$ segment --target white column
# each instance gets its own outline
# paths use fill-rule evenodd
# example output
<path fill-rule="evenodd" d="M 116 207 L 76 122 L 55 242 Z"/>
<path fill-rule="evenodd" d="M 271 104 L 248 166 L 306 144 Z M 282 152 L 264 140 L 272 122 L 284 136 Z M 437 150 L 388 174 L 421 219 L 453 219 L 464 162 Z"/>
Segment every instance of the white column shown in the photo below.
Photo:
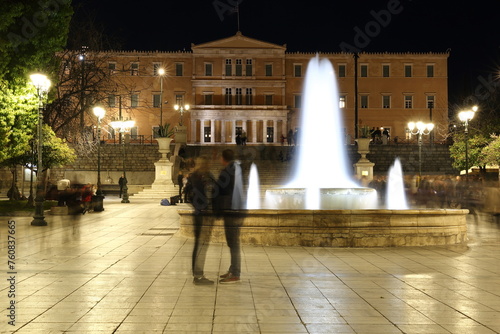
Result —
<path fill-rule="evenodd" d="M 193 143 L 193 145 L 196 141 L 197 130 L 196 127 L 196 119 L 192 119 L 191 122 L 191 143 Z"/>
<path fill-rule="evenodd" d="M 236 143 L 236 120 L 232 120 L 232 128 L 231 133 L 232 137 L 231 138 L 231 143 Z"/>
<path fill-rule="evenodd" d="M 257 127 L 257 122 L 254 118 L 252 121 L 252 143 L 256 143 L 257 141 L 257 130 L 256 125 Z"/>
<path fill-rule="evenodd" d="M 267 143 L 267 120 L 264 119 L 263 122 L 263 130 L 262 128 L 263 134 L 263 143 Z"/>
<path fill-rule="evenodd" d="M 282 121 L 282 135 L 286 137 L 287 135 L 287 126 L 286 121 L 284 118 Z"/>
<path fill-rule="evenodd" d="M 226 124 L 224 119 L 222 119 L 221 122 L 221 143 L 225 143 L 226 141 Z"/>
<path fill-rule="evenodd" d="M 273 120 L 273 143 L 277 143 L 277 120 Z"/>
<path fill-rule="evenodd" d="M 214 143 L 215 141 L 215 123 L 214 119 L 212 119 L 210 120 L 211 124 L 210 122 L 211 132 L 211 143 Z"/>
<path fill-rule="evenodd" d="M 204 119 L 200 119 L 200 143 L 203 144 L 204 142 L 204 125 L 205 121 Z"/>

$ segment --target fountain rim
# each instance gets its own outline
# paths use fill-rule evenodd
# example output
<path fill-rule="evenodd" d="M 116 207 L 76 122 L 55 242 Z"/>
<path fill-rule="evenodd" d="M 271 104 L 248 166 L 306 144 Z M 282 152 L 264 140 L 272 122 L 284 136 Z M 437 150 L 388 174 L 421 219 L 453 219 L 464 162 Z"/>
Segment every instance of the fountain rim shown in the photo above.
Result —
<path fill-rule="evenodd" d="M 228 210 L 223 213 L 229 215 L 261 214 L 309 214 L 313 213 L 320 214 L 364 215 L 368 214 L 372 215 L 376 214 L 385 215 L 413 215 L 417 214 L 426 215 L 431 215 L 435 214 L 444 215 L 461 215 L 471 212 L 467 209 L 402 209 L 400 210 L 390 209 L 323 209 L 325 210 L 318 209 L 242 209 L 238 210 Z M 194 212 L 194 208 L 178 208 L 177 211 L 180 214 L 190 214 Z M 201 212 L 202 215 L 215 215 L 213 211 L 209 210 Z"/>

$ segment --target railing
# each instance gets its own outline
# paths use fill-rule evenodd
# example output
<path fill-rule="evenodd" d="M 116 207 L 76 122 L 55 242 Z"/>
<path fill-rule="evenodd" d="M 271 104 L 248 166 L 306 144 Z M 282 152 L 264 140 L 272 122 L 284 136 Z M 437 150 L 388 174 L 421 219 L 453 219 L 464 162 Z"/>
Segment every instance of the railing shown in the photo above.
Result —
<path fill-rule="evenodd" d="M 156 139 L 152 135 L 148 136 L 142 135 L 130 135 L 121 140 L 125 140 L 125 143 L 129 144 L 138 145 L 156 145 L 157 143 Z M 114 144 L 112 145 L 120 144 L 122 143 L 119 137 L 116 136 L 112 138 L 108 138 L 104 135 L 102 139 L 101 138 L 101 143 L 108 144 Z"/>

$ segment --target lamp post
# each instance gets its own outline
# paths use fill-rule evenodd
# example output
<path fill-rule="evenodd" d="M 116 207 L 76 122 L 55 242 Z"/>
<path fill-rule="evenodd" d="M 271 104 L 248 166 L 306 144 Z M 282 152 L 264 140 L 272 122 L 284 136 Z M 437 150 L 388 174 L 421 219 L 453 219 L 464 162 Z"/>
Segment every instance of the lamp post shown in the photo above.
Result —
<path fill-rule="evenodd" d="M 182 126 L 183 118 L 183 114 L 184 112 L 189 110 L 190 106 L 187 104 L 183 106 L 181 105 L 177 105 L 177 104 L 173 106 L 175 110 L 180 112 L 180 120 L 179 125 Z"/>
<path fill-rule="evenodd" d="M 158 74 L 160 77 L 160 126 L 164 125 L 163 124 L 162 118 L 163 108 L 163 81 L 165 73 L 165 71 L 163 68 L 159 68 L 158 70 Z"/>
<path fill-rule="evenodd" d="M 120 115 L 119 119 L 111 122 L 111 126 L 115 129 L 119 131 L 120 135 L 123 136 L 124 133 L 129 131 L 133 127 L 135 123 L 133 120 L 128 119 L 124 120 Z M 126 155 L 125 146 L 125 141 L 122 137 L 122 144 L 123 164 L 123 194 L 121 203 L 130 203 L 129 199 L 127 182 L 126 173 L 126 168 L 125 159 Z"/>
<path fill-rule="evenodd" d="M 466 178 L 466 182 L 468 182 L 468 171 L 469 167 L 468 160 L 468 124 L 470 120 L 472 120 L 478 108 L 477 106 L 473 106 L 471 110 L 466 110 L 459 112 L 458 116 L 460 120 L 464 123 L 465 141 L 465 162 Z"/>
<path fill-rule="evenodd" d="M 101 133 L 101 121 L 105 114 L 105 109 L 97 106 L 93 108 L 93 112 L 97 119 L 98 124 L 97 131 L 97 154 L 98 152 L 97 161 L 97 186 L 96 195 L 92 198 L 94 198 L 94 206 L 93 210 L 96 212 L 100 212 L 104 211 L 103 202 L 104 197 L 102 193 L 101 182 L 101 174 L 100 176 L 101 168 L 101 139 L 100 141 Z"/>
<path fill-rule="evenodd" d="M 418 123 L 412 122 L 408 123 L 408 127 L 409 131 L 412 135 L 418 135 L 419 160 L 419 178 L 418 182 L 420 183 L 421 177 L 421 171 L 422 159 L 421 155 L 422 149 L 422 135 L 429 135 L 433 129 L 435 124 L 431 123 L 424 123 L 419 121 Z"/>
<path fill-rule="evenodd" d="M 38 155 L 37 170 L 37 191 L 35 199 L 35 213 L 31 225 L 40 226 L 45 226 L 48 224 L 44 219 L 44 214 L 43 205 L 45 196 L 44 191 L 43 173 L 42 152 L 43 147 L 42 143 L 43 139 L 42 131 L 43 121 L 44 98 L 47 94 L 51 84 L 50 80 L 44 74 L 32 74 L 30 77 L 32 83 L 36 88 L 39 101 L 38 116 L 37 139 L 37 151 Z"/>

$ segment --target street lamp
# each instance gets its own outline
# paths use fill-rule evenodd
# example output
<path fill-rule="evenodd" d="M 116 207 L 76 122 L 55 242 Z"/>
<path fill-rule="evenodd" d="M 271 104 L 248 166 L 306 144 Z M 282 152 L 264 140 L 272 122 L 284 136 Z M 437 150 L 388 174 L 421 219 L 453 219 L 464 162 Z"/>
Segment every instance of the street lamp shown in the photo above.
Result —
<path fill-rule="evenodd" d="M 158 71 L 158 75 L 159 75 L 161 79 L 160 80 L 160 126 L 164 125 L 163 124 L 162 118 L 163 100 L 163 79 L 165 74 L 165 70 L 163 68 L 159 68 Z"/>
<path fill-rule="evenodd" d="M 120 115 L 119 119 L 111 122 L 111 125 L 116 131 L 117 129 L 122 137 L 123 133 L 128 132 L 136 123 L 132 120 L 128 119 L 124 120 Z M 126 174 L 125 157 L 126 157 L 125 146 L 125 141 L 123 137 L 122 142 L 123 164 L 123 194 L 121 203 L 130 203 L 128 194 L 128 190 Z"/>
<path fill-rule="evenodd" d="M 465 156 L 466 160 L 465 164 L 466 174 L 466 181 L 468 181 L 468 171 L 469 167 L 468 160 L 468 124 L 470 120 L 472 120 L 478 108 L 477 106 L 473 106 L 471 110 L 465 110 L 458 113 L 459 118 L 464 124 L 465 130 L 464 128 L 465 136 Z"/>
<path fill-rule="evenodd" d="M 97 154 L 98 152 L 97 161 L 97 187 L 96 194 L 94 197 L 94 206 L 93 210 L 96 212 L 100 212 L 104 211 L 103 204 L 103 200 L 104 196 L 102 195 L 101 180 L 101 174 L 100 176 L 101 168 L 101 139 L 100 141 L 101 133 L 101 121 L 105 114 L 105 109 L 97 106 L 93 108 L 93 112 L 97 119 L 98 124 L 97 133 Z"/>
<path fill-rule="evenodd" d="M 180 112 L 180 120 L 179 125 L 182 126 L 183 116 L 183 114 L 184 112 L 189 110 L 190 106 L 187 104 L 183 106 L 182 105 L 180 106 L 176 104 L 174 107 L 175 110 Z"/>
<path fill-rule="evenodd" d="M 435 124 L 431 123 L 424 123 L 420 121 L 416 123 L 414 122 L 409 122 L 408 125 L 408 129 L 410 134 L 414 135 L 418 135 L 419 160 L 419 178 L 418 182 L 420 183 L 421 177 L 421 169 L 422 159 L 421 155 L 422 147 L 422 135 L 429 135 L 433 129 Z"/>
<path fill-rule="evenodd" d="M 37 141 L 38 162 L 37 163 L 37 193 L 35 199 L 35 213 L 31 225 L 40 226 L 45 226 L 48 224 L 44 219 L 44 214 L 43 205 L 45 196 L 44 191 L 43 173 L 42 152 L 43 147 L 42 145 L 43 137 L 42 132 L 43 120 L 44 98 L 47 94 L 51 84 L 50 80 L 43 74 L 32 74 L 30 77 L 32 83 L 36 88 L 39 101 L 38 116 Z"/>

